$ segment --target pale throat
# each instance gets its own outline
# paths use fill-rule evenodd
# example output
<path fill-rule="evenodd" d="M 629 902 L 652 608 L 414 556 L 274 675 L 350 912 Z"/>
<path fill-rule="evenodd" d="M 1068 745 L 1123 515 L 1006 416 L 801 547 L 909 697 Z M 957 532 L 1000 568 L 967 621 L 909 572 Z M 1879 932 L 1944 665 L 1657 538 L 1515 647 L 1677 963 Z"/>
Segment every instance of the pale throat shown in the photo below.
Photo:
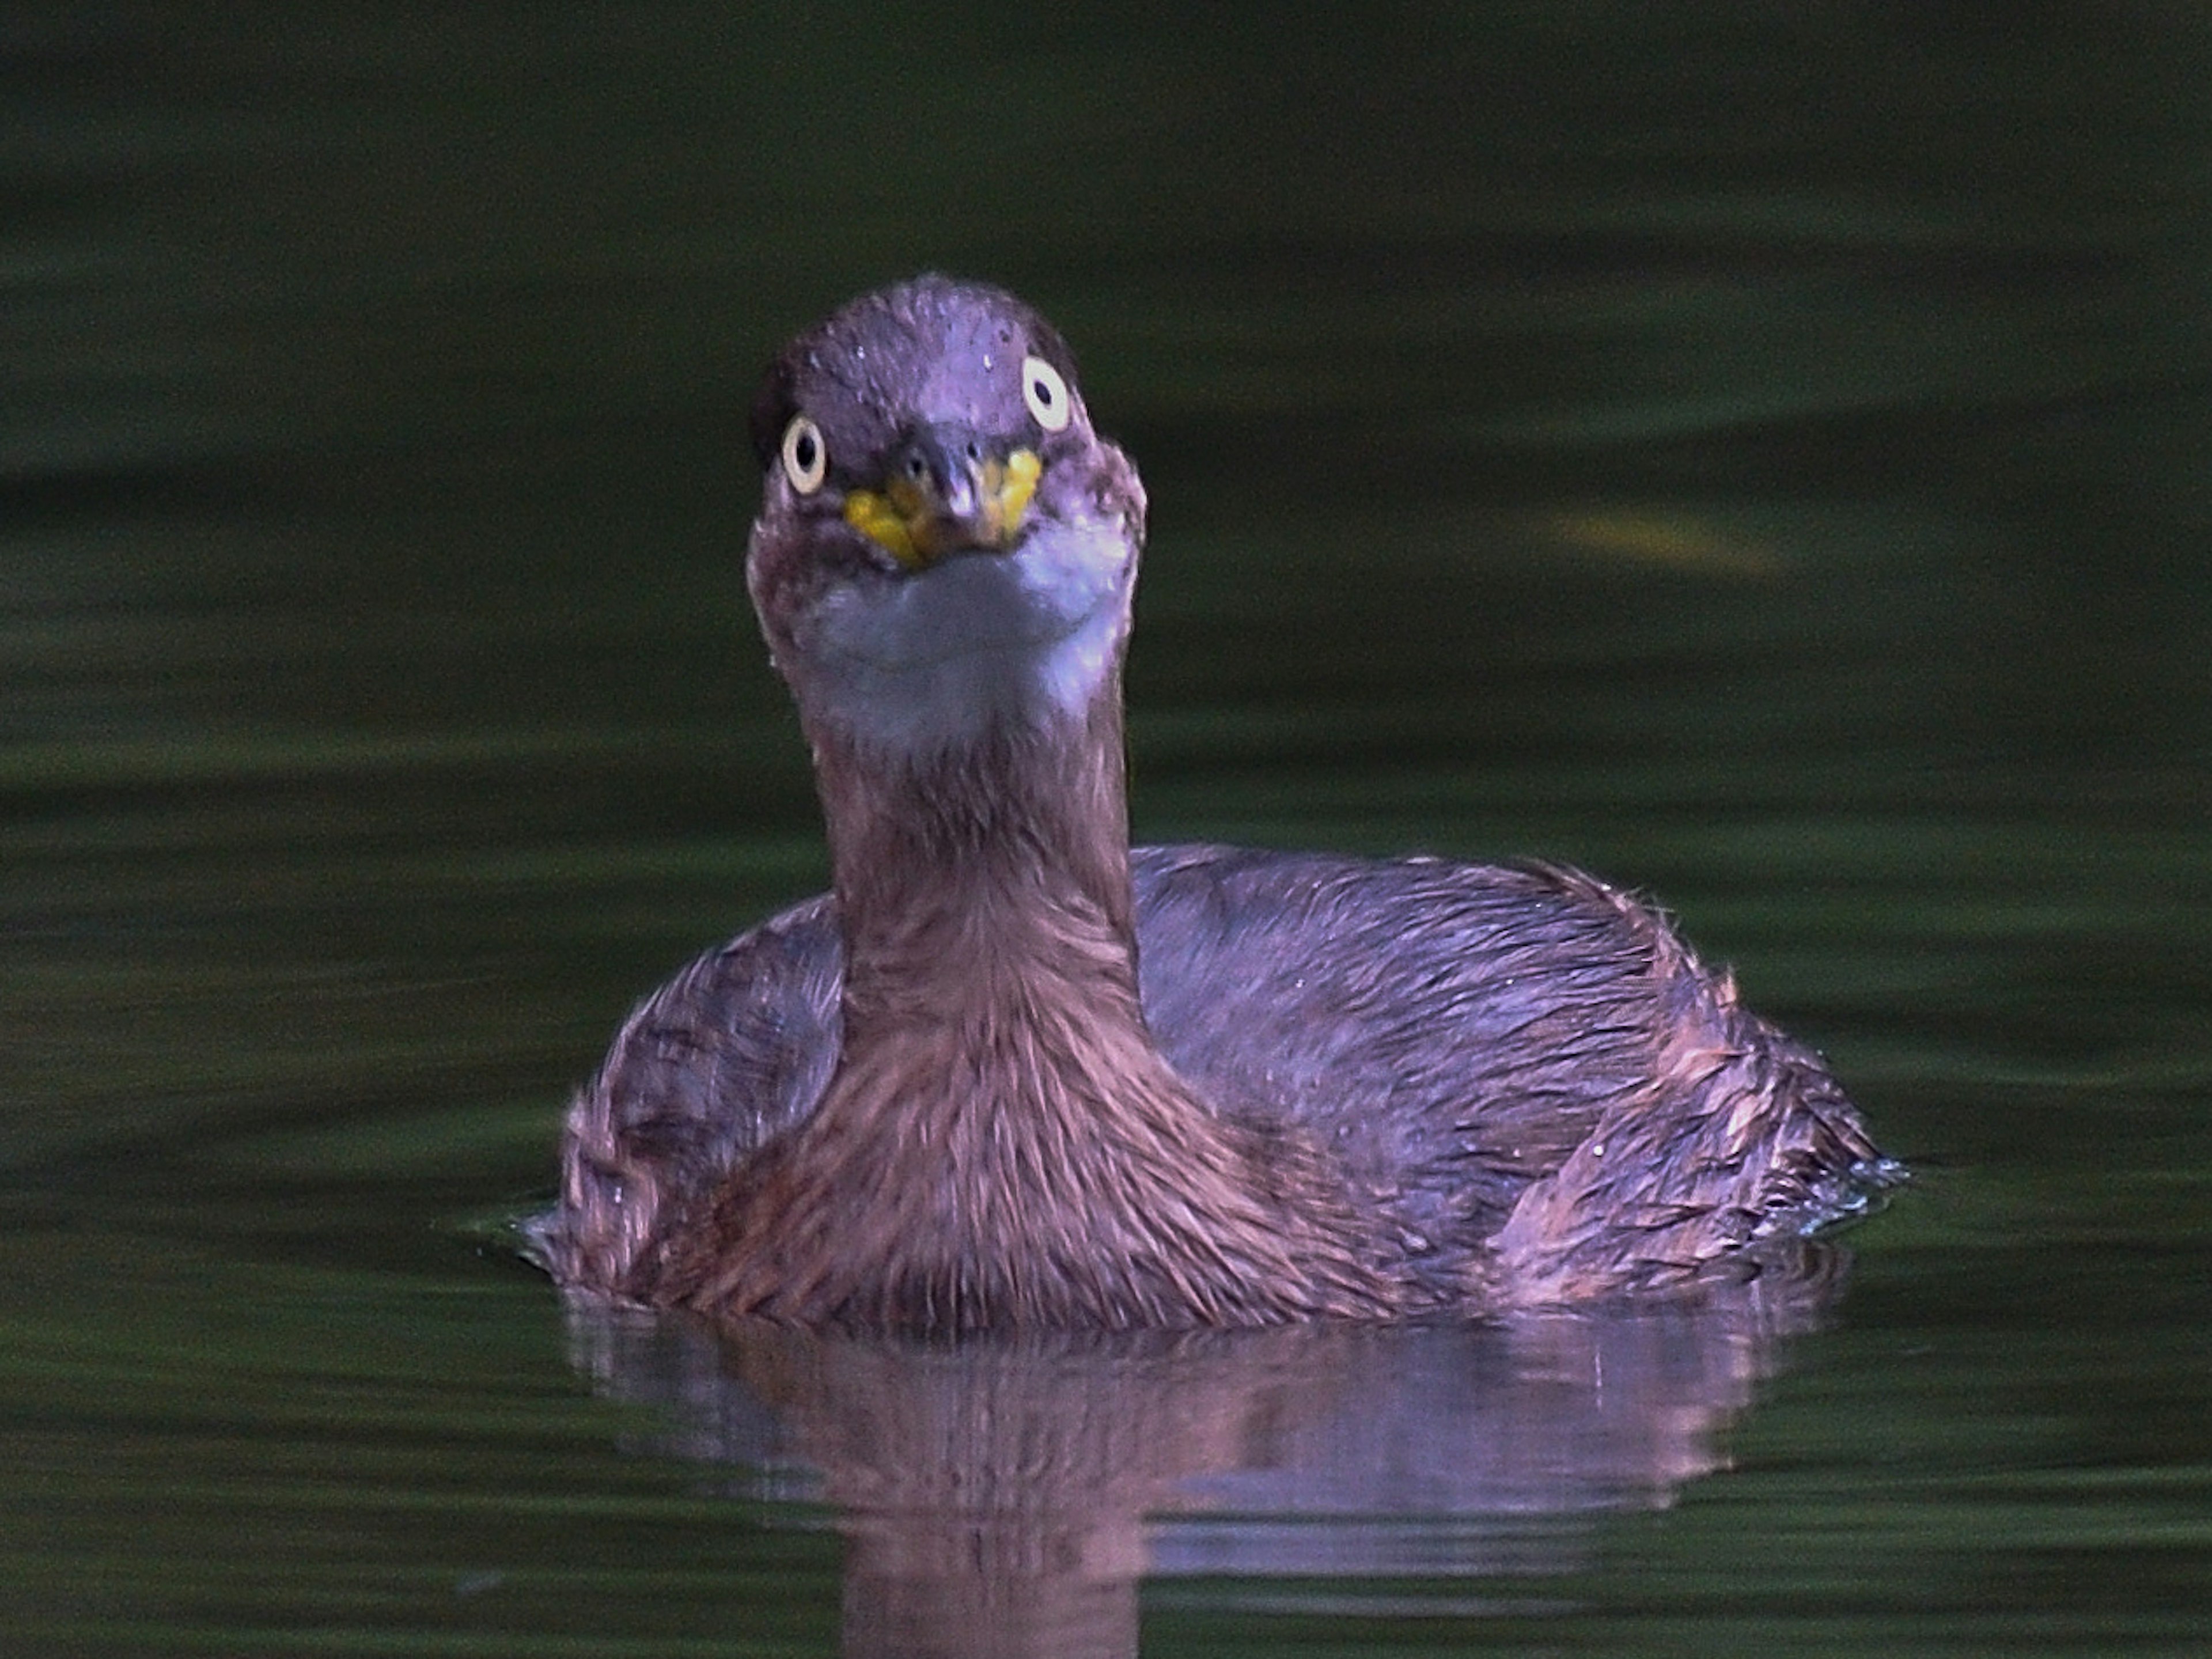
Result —
<path fill-rule="evenodd" d="M 1117 673 L 1127 624 L 1127 592 L 1134 556 L 1116 520 L 1083 520 L 1042 525 L 1013 552 L 960 554 L 921 575 L 887 584 L 854 585 L 824 595 L 804 624 L 793 682 L 811 731 L 835 731 L 886 765 L 920 763 L 974 750 L 998 732 L 1085 714 L 1101 693 L 1118 695 Z"/>

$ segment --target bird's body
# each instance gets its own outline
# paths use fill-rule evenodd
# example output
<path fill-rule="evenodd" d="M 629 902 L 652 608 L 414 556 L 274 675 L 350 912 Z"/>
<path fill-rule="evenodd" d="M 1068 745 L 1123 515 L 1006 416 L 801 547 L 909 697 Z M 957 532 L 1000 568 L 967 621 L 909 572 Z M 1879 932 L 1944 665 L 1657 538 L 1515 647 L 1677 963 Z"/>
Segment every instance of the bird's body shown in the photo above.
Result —
<path fill-rule="evenodd" d="M 1826 1068 L 1752 1013 L 1643 904 L 1575 872 L 1196 848 L 1127 848 L 1119 673 L 1146 505 L 1133 468 L 1088 426 L 1063 346 L 1036 315 L 998 291 L 927 277 L 855 302 L 787 350 L 756 410 L 755 440 L 770 473 L 748 577 L 774 656 L 798 698 L 825 806 L 835 889 L 702 958 L 638 1009 L 568 1117 L 562 1203 L 538 1227 L 539 1253 L 565 1284 L 659 1305 L 860 1326 L 1163 1325 L 1470 1312 L 1661 1291 L 1840 1212 L 1886 1169 Z"/>

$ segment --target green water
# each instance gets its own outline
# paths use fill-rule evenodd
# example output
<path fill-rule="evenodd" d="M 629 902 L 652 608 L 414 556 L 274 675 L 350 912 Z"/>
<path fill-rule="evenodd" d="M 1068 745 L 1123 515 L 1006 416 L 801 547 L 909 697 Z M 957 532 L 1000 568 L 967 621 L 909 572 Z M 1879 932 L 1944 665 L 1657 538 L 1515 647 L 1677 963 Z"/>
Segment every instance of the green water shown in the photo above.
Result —
<path fill-rule="evenodd" d="M 946 1650 L 1236 1653 L 2197 1653 L 2212 1639 L 2212 28 L 2188 8 L 1797 5 L 1138 9 L 986 22 L 958 10 L 547 5 L 32 6 L 0 28 L 0 67 L 20 138 L 0 154 L 0 1649 L 27 1653 L 727 1654 Z M 821 881 L 805 756 L 745 614 L 737 565 L 755 489 L 739 450 L 754 374 L 785 333 L 860 287 L 929 264 L 1000 279 L 1039 302 L 1075 343 L 1091 406 L 1145 468 L 1155 524 L 1130 681 L 1139 834 L 1574 860 L 1659 895 L 1760 1006 L 1822 1046 L 1917 1183 L 1845 1241 L 1856 1260 L 1834 1306 L 1532 1328 L 974 1354 L 754 1340 L 570 1317 L 498 1231 L 550 1183 L 557 1113 L 631 1000 L 696 950 Z"/>

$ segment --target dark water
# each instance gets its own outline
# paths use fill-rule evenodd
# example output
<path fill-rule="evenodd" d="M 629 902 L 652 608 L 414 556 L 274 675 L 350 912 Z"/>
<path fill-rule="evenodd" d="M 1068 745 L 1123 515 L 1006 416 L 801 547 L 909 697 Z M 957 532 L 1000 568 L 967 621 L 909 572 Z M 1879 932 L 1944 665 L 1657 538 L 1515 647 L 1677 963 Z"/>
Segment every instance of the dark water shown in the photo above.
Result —
<path fill-rule="evenodd" d="M 2195 7 L 2141 5 L 1121 9 L 1076 21 L 717 5 L 20 7 L 0 27 L 12 142 L 0 151 L 0 1647 L 27 1653 L 742 1653 L 969 1652 L 2197 1653 L 2212 1637 L 2212 30 Z M 548 1181 L 557 1109 L 630 1000 L 691 951 L 821 879 L 805 757 L 744 615 L 736 564 L 754 488 L 737 450 L 755 368 L 786 331 L 860 287 L 935 264 L 1023 289 L 1074 339 L 1092 406 L 1146 467 L 1156 522 L 1131 683 L 1140 834 L 1575 860 L 1660 894 L 1762 1006 L 1822 1045 L 1920 1182 L 1862 1229 L 1840 1303 L 1476 1330 L 947 1351 L 763 1337 L 718 1347 L 686 1327 L 568 1316 L 496 1232 Z"/>

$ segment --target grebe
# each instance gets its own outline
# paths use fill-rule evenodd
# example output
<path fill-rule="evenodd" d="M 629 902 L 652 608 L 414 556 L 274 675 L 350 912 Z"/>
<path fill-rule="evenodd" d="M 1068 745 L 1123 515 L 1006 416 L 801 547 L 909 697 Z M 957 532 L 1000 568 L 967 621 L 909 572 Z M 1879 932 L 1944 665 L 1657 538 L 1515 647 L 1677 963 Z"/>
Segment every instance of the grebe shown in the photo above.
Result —
<path fill-rule="evenodd" d="M 1666 1293 L 1850 1210 L 1892 1173 L 1820 1059 L 1740 1006 L 1731 978 L 1707 971 L 1652 908 L 1573 870 L 1127 843 L 1121 678 L 1146 500 L 1129 458 L 1093 430 L 1066 345 L 1040 316 L 1002 290 L 930 276 L 862 297 L 795 340 L 771 368 L 751 416 L 765 497 L 750 542 L 747 581 L 775 665 L 795 696 L 824 811 L 834 886 L 696 961 L 635 1011 L 567 1119 L 561 1200 L 536 1226 L 538 1254 L 564 1285 L 648 1304 L 865 1328 L 1256 1324 L 1322 1316 L 1382 1319 Z"/>

